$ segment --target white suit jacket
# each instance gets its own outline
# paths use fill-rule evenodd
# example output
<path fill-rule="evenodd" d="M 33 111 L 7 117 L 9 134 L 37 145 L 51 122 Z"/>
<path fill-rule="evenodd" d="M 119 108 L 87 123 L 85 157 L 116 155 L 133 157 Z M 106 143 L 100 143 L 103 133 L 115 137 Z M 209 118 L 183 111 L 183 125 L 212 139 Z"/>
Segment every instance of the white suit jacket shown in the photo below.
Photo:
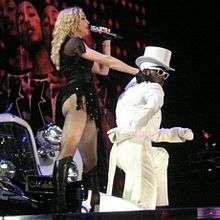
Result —
<path fill-rule="evenodd" d="M 124 94 L 123 92 L 118 100 L 116 108 L 116 119 L 117 127 L 123 129 L 129 130 L 135 133 L 141 129 L 143 130 L 147 130 L 147 136 L 151 136 L 156 133 L 160 125 L 161 121 L 161 112 L 160 110 L 163 104 L 164 98 L 164 93 L 162 87 L 158 83 L 144 82 L 137 84 L 134 77 L 133 80 L 126 86 Z M 151 120 L 154 124 L 154 127 L 147 123 Z"/>
<path fill-rule="evenodd" d="M 133 138 L 138 138 L 140 142 L 145 141 L 140 137 L 146 138 L 150 141 L 159 142 L 184 142 L 185 140 L 178 136 L 178 129 L 175 128 L 165 129 L 164 128 L 160 129 L 161 121 L 162 120 L 161 113 L 161 107 L 163 106 L 164 98 L 164 92 L 162 88 L 158 83 L 144 82 L 137 84 L 136 82 L 136 78 L 133 78 L 130 82 L 125 88 L 125 91 L 119 96 L 116 108 L 116 120 L 117 128 L 116 135 L 118 140 L 110 140 L 113 142 L 119 142 L 122 140 Z"/>
<path fill-rule="evenodd" d="M 126 153 L 123 155 L 118 155 L 118 148 L 126 143 L 128 149 L 133 146 L 136 146 L 132 143 L 139 144 L 143 149 L 148 147 L 149 151 L 152 146 L 152 141 L 157 142 L 184 142 L 185 140 L 180 137 L 176 128 L 164 129 L 165 128 L 160 129 L 161 119 L 161 108 L 163 104 L 164 98 L 164 93 L 162 87 L 158 83 L 144 82 L 137 84 L 134 77 L 126 87 L 124 92 L 120 96 L 117 103 L 116 110 L 116 119 L 117 127 L 108 131 L 109 137 L 113 144 L 111 151 L 108 179 L 107 194 L 111 195 L 112 191 L 113 182 L 116 166 L 117 164 L 121 169 L 127 169 L 120 165 L 122 161 L 126 161 Z"/>

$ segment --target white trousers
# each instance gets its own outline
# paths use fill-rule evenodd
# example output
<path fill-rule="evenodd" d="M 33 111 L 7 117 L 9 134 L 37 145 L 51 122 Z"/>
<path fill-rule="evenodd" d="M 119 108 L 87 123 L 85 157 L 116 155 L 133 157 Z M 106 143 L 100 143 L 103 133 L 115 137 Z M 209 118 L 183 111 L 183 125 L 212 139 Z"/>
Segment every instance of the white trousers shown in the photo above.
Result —
<path fill-rule="evenodd" d="M 107 194 L 110 195 L 112 194 L 113 179 L 115 174 L 116 166 L 120 167 L 125 173 L 125 180 L 123 194 L 123 198 L 137 205 L 142 208 L 155 210 L 156 206 L 168 206 L 168 195 L 167 176 L 168 160 L 169 156 L 167 152 L 164 148 L 152 147 L 151 142 L 149 142 L 146 144 L 140 144 L 127 140 L 120 143 L 114 143 L 110 153 L 109 168 L 108 179 Z"/>

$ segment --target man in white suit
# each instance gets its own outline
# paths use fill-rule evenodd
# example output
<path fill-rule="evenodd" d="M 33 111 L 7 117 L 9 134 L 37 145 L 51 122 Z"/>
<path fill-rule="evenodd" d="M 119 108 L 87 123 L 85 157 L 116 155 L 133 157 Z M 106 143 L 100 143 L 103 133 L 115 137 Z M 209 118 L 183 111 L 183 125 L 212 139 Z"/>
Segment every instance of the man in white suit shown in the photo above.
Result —
<path fill-rule="evenodd" d="M 171 57 L 171 51 L 160 47 L 149 46 L 145 48 L 144 55 L 136 59 L 136 65 L 142 70 L 128 84 L 118 100 L 116 110 L 116 119 L 117 127 L 108 131 L 109 138 L 113 144 L 110 155 L 107 194 L 112 195 L 112 190 L 113 182 L 116 166 L 120 167 L 125 173 L 125 181 L 123 193 L 123 198 L 132 202 L 142 208 L 147 209 L 154 209 L 158 206 L 168 206 L 167 172 L 169 155 L 164 148 L 156 147 L 152 147 L 152 142 L 183 142 L 193 139 L 193 132 L 187 128 L 175 127 L 168 129 L 160 128 L 161 120 L 161 107 L 163 106 L 164 94 L 162 87 L 170 72 L 175 71 L 169 65 Z"/>

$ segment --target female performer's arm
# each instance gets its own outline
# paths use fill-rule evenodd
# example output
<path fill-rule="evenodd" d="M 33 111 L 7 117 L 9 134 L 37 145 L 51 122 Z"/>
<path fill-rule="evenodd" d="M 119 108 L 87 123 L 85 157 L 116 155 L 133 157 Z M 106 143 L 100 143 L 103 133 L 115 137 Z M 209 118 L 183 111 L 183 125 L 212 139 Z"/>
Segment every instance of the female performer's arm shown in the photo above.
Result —
<path fill-rule="evenodd" d="M 110 55 L 100 53 L 90 48 L 86 45 L 85 44 L 86 50 L 83 54 L 82 52 L 81 56 L 82 58 L 93 61 L 100 64 L 104 65 L 111 69 L 122 72 L 127 73 L 134 75 L 139 72 L 139 69 L 131 66 L 116 58 Z M 98 74 L 107 75 L 106 72 L 95 72 Z"/>
<path fill-rule="evenodd" d="M 109 71 L 109 67 L 108 66 L 101 64 L 103 63 L 94 62 L 93 69 L 92 67 L 92 72 L 97 74 L 104 75 L 108 75 Z M 102 53 L 106 55 L 111 55 L 111 40 L 104 40 L 102 43 Z"/>

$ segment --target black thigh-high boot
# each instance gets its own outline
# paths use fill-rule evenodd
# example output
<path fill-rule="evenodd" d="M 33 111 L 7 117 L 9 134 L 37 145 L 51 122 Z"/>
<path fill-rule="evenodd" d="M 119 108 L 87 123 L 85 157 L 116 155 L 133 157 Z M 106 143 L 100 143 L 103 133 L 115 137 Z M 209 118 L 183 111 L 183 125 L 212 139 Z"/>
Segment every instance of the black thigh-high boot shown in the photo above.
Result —
<path fill-rule="evenodd" d="M 90 212 L 96 211 L 95 210 L 98 205 L 99 207 L 100 200 L 99 185 L 98 176 L 97 167 L 96 167 L 92 169 L 92 170 L 87 173 L 83 173 L 83 182 L 85 186 L 87 189 L 92 191 L 91 202 L 90 201 L 91 208 Z"/>
<path fill-rule="evenodd" d="M 55 208 L 57 213 L 64 213 L 68 211 L 68 206 L 67 196 L 67 185 L 68 171 L 73 158 L 71 156 L 58 160 L 56 160 L 55 163 L 53 175 L 54 183 L 56 198 L 56 206 Z"/>

